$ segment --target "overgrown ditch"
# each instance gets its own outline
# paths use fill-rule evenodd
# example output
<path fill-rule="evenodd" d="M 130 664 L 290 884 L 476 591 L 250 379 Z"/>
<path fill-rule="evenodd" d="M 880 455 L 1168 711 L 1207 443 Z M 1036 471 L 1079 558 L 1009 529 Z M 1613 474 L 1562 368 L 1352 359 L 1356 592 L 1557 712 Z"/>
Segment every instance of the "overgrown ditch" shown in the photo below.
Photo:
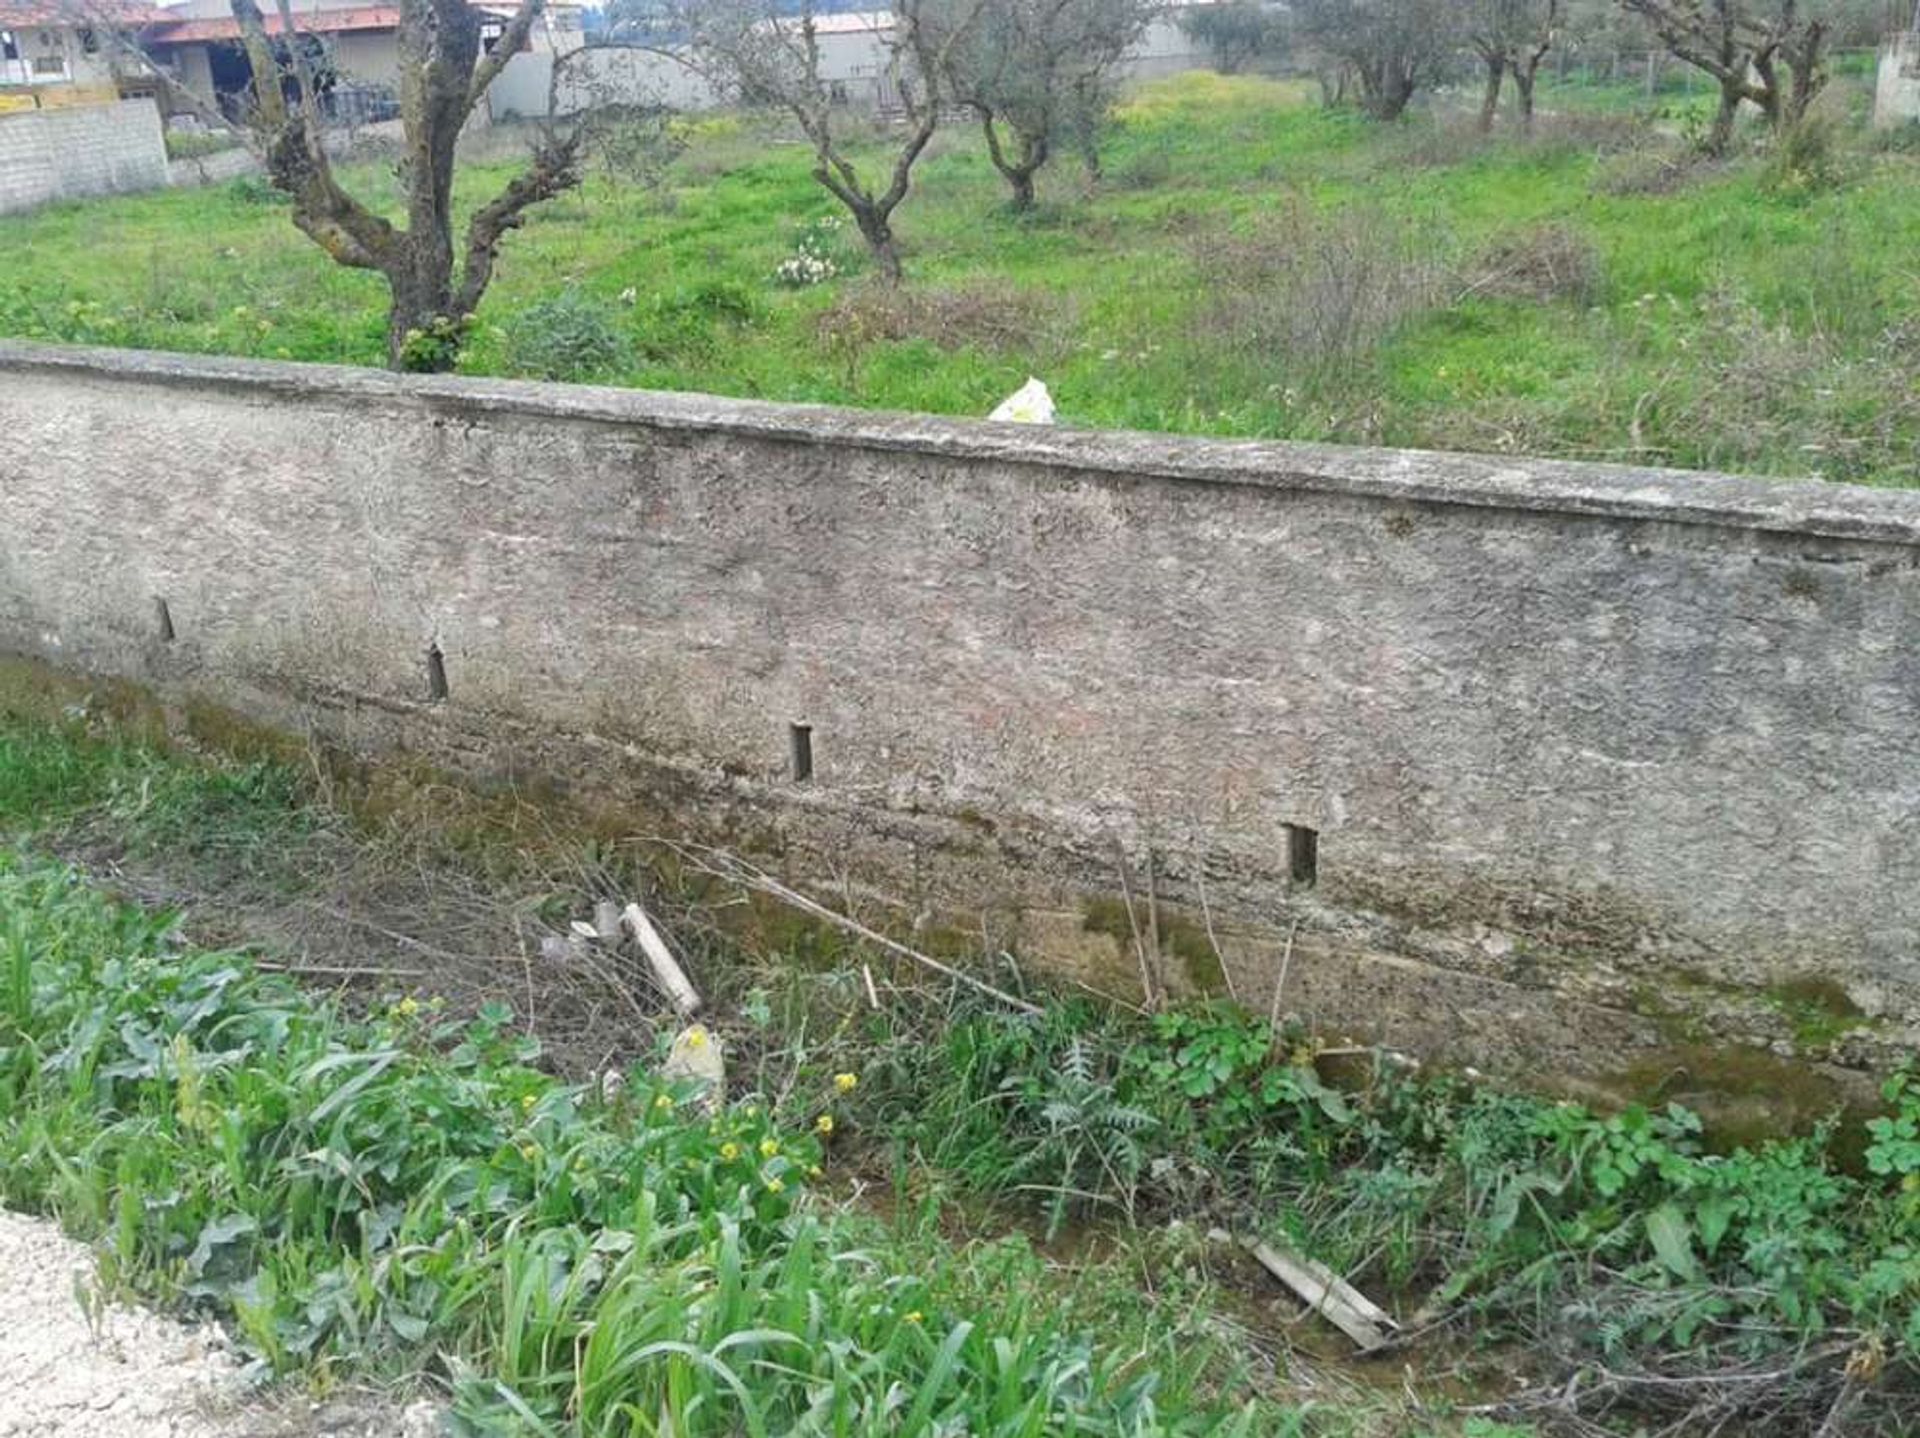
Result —
<path fill-rule="evenodd" d="M 1041 1007 L 1037 1017 L 923 975 L 614 831 L 583 835 L 548 803 L 390 774 L 348 790 L 327 766 L 168 754 L 86 709 L 0 725 L 0 825 L 17 836 L 0 876 L 9 999 L 0 1023 L 0 1198 L 53 1210 L 101 1246 L 131 1290 L 228 1314 L 262 1370 L 323 1382 L 364 1368 L 429 1374 L 472 1432 L 658 1433 L 1907 1433 L 1920 1426 L 1920 1085 L 1890 1074 L 1884 1114 L 1832 1118 L 1808 1134 L 1715 1153 L 1686 1109 L 1605 1113 L 1318 1046 L 1313 1035 L 1220 1004 L 1139 1015 L 1022 985 L 1017 960 L 992 975 Z M 598 901 L 640 899 L 658 916 L 706 994 L 705 1030 L 727 1053 L 727 1103 L 654 1076 L 677 1023 L 631 967 L 582 943 L 559 965 L 539 953 Z M 1398 1332 L 1363 1361 L 1244 1254 L 1252 1238 L 1322 1261 L 1391 1310 Z M 58 858 L 133 902 L 114 905 L 48 863 Z"/>

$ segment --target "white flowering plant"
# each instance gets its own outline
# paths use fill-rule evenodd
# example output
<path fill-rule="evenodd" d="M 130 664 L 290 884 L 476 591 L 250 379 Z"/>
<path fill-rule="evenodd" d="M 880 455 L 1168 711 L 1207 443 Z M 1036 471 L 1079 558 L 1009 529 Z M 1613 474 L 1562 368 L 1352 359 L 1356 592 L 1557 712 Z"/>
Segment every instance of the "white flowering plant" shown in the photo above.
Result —
<path fill-rule="evenodd" d="M 807 288 L 835 278 L 841 271 L 833 252 L 844 221 L 830 214 L 808 221 L 798 226 L 795 242 L 795 253 L 776 267 L 772 277 L 776 283 L 788 288 Z"/>

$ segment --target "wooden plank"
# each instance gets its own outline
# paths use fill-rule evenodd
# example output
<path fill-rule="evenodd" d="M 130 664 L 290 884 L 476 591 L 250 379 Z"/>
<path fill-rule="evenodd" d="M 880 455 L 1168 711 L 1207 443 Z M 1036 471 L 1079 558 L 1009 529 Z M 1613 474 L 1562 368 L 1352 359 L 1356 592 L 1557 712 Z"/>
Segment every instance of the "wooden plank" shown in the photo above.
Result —
<path fill-rule="evenodd" d="M 1302 1300 L 1357 1344 L 1364 1351 L 1372 1351 L 1385 1346 L 1398 1324 L 1385 1312 L 1324 1265 L 1303 1256 L 1261 1241 L 1251 1245 L 1252 1254 L 1266 1269 L 1295 1292 Z"/>
<path fill-rule="evenodd" d="M 636 903 L 629 903 L 622 913 L 623 919 L 639 945 L 662 988 L 676 1008 L 684 1015 L 693 1015 L 701 1006 L 701 998 L 660 934 L 642 908 Z"/>

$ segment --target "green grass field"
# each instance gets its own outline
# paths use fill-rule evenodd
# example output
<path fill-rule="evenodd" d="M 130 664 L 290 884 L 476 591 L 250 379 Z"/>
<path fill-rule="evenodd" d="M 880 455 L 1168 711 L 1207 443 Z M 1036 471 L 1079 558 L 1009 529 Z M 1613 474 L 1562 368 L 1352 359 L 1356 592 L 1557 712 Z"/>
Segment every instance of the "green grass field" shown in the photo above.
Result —
<path fill-rule="evenodd" d="M 1483 140 L 1441 118 L 1385 129 L 1317 107 L 1303 84 L 1192 74 L 1151 86 L 1123 107 L 1106 146 L 1106 177 L 1090 193 L 1074 163 L 1052 167 L 1037 214 L 1013 216 L 972 130 L 942 133 L 898 222 L 910 272 L 905 295 L 889 298 L 864 280 L 849 230 L 832 239 L 842 274 L 811 289 L 781 289 L 772 278 L 805 223 L 834 212 L 800 146 L 744 120 L 704 121 L 658 190 L 597 178 L 511 235 L 464 368 L 760 397 L 980 415 L 1032 373 L 1050 383 L 1066 423 L 1238 436 L 1289 437 L 1612 459 L 1901 485 L 1920 483 L 1920 153 L 1870 149 L 1856 137 L 1808 167 L 1759 153 L 1718 167 L 1688 162 L 1682 139 L 1687 97 L 1662 94 L 1657 126 L 1612 90 L 1545 89 L 1539 138 Z M 378 277 L 335 267 L 289 225 L 286 209 L 247 185 L 99 201 L 0 221 L 0 333 L 57 340 L 369 364 L 380 362 L 384 290 Z M 503 163 L 468 170 L 462 192 L 477 200 L 510 172 Z M 371 165 L 350 175 L 359 192 L 393 196 L 392 176 Z"/>

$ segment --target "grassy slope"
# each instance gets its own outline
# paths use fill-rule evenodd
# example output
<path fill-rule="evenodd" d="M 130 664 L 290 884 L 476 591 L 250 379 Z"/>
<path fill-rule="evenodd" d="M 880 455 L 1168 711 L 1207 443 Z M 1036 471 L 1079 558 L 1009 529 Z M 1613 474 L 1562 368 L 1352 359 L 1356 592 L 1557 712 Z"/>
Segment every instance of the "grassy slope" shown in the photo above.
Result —
<path fill-rule="evenodd" d="M 710 121 L 676 166 L 666 196 L 596 180 L 580 195 L 543 209 L 509 242 L 468 367 L 511 373 L 507 332 L 528 304 L 574 286 L 620 328 L 634 358 L 591 377 L 634 385 L 977 415 L 1034 371 L 1050 381 L 1068 422 L 1220 434 L 1320 438 L 1652 460 L 1891 483 L 1920 483 L 1920 392 L 1913 380 L 1920 297 L 1909 240 L 1920 223 L 1920 156 L 1858 155 L 1838 186 L 1770 189 L 1758 160 L 1693 178 L 1667 194 L 1616 194 L 1607 177 L 1635 162 L 1599 154 L 1598 123 L 1532 144 L 1479 142 L 1424 121 L 1390 132 L 1311 106 L 1301 86 L 1191 74 L 1149 89 L 1128 106 L 1108 150 L 1108 181 L 1090 198 L 1068 163 L 1051 172 L 1038 215 L 1010 216 L 974 135 L 943 134 L 900 221 L 915 286 L 932 293 L 989 280 L 1026 299 L 1013 332 L 946 349 L 929 338 L 822 339 L 819 314 L 858 286 L 851 276 L 805 292 L 779 290 L 769 278 L 804 220 L 831 212 L 797 145 Z M 380 358 L 382 288 L 377 278 L 331 266 L 276 207 L 221 189 L 100 201 L 0 222 L 10 293 L 0 294 L 0 332 L 80 341 L 371 364 Z M 1493 237 L 1552 222 L 1586 236 L 1602 261 L 1597 291 L 1581 301 L 1464 297 L 1458 281 L 1341 373 L 1248 340 L 1209 311 L 1201 280 L 1211 242 L 1256 233 L 1281 207 L 1303 203 L 1322 216 L 1352 207 L 1458 274 Z M 496 188 L 508 171 L 483 165 L 461 177 L 470 198 Z M 391 197 L 392 177 L 370 168 L 354 176 L 362 192 Z"/>

